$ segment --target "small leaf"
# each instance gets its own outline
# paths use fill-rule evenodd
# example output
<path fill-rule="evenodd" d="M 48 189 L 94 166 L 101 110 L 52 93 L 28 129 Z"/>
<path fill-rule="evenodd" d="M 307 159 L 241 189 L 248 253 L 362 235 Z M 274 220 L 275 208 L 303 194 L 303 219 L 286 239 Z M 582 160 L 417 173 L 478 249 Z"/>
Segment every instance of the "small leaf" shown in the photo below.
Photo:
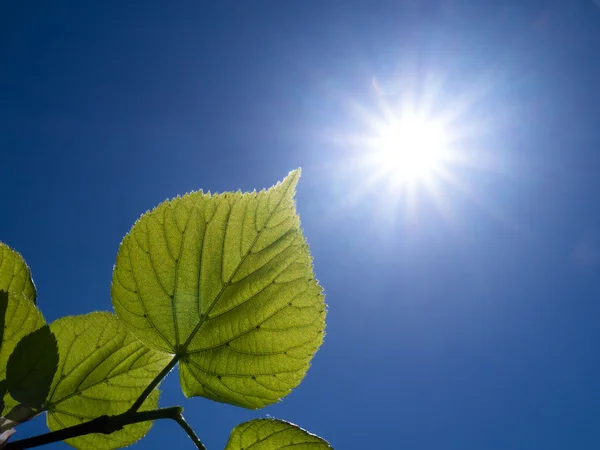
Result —
<path fill-rule="evenodd" d="M 332 449 L 329 443 L 321 438 L 301 428 L 294 424 L 278 419 L 257 419 L 243 423 L 235 427 L 231 434 L 227 444 L 224 450 L 244 450 L 248 449 L 257 450 L 276 450 L 289 448 L 300 449 L 311 449 L 318 450 Z"/>
<path fill-rule="evenodd" d="M 5 323 L 0 350 L 0 379 L 6 378 L 6 371 L 9 358 L 17 345 L 24 337 L 45 325 L 45 320 L 35 304 L 21 293 L 15 293 L 9 292 L 5 315 Z M 4 399 L 5 404 L 2 415 L 6 415 L 6 412 L 19 404 L 7 394 Z M 0 292 L 0 304 L 6 299 L 5 295 Z"/>
<path fill-rule="evenodd" d="M 82 423 L 103 415 L 116 415 L 126 411 L 171 359 L 172 355 L 157 353 L 147 348 L 125 329 L 116 316 L 107 312 L 95 312 L 81 316 L 64 317 L 52 323 L 49 327 L 56 336 L 60 355 L 58 368 L 47 404 L 47 425 L 53 431 Z M 130 425 L 110 435 L 92 434 L 67 440 L 68 444 L 81 449 L 120 448 L 134 443 L 150 430 L 151 421 Z M 139 410 L 155 409 L 158 405 L 158 390 L 154 390 Z"/>
<path fill-rule="evenodd" d="M 13 399 L 25 406 L 35 409 L 40 409 L 48 396 L 53 378 L 56 372 L 58 364 L 58 349 L 56 340 L 49 327 L 45 325 L 21 339 L 8 360 L 6 380 L 8 390 Z"/>
<path fill-rule="evenodd" d="M 250 408 L 260 408 L 278 401 L 300 383 L 323 339 L 325 307 L 322 289 L 314 278 L 312 260 L 295 211 L 294 193 L 301 172 L 297 170 L 266 192 L 207 194 L 200 191 L 165 202 L 138 220 L 120 246 L 114 271 L 111 293 L 115 312 L 132 332 L 150 348 L 178 355 L 182 391 L 187 396 L 202 396 L 218 401 Z"/>
<path fill-rule="evenodd" d="M 9 292 L 5 315 L 5 324 L 2 343 L 0 350 L 0 378 L 4 377 L 8 360 L 18 342 L 25 336 L 41 327 L 45 324 L 45 320 L 33 302 L 19 294 Z M 0 294 L 0 302 L 7 297 Z"/>
<path fill-rule="evenodd" d="M 23 294 L 34 303 L 36 302 L 36 291 L 29 268 L 20 254 L 5 244 L 0 241 L 0 289 L 15 293 Z"/>

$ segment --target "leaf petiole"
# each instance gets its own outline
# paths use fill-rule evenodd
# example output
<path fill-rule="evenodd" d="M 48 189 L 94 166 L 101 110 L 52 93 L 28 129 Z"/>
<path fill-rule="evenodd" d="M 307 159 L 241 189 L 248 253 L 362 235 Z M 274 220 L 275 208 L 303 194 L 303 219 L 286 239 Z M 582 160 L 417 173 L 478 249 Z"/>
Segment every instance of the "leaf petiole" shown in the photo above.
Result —
<path fill-rule="evenodd" d="M 197 436 L 193 430 L 188 424 L 183 417 L 181 413 L 177 417 L 173 417 L 173 420 L 175 420 L 187 434 L 188 436 L 193 442 L 199 450 L 206 450 L 206 448 Z"/>
<path fill-rule="evenodd" d="M 179 359 L 177 355 L 174 355 L 173 359 L 167 365 L 145 389 L 140 396 L 134 403 L 127 411 L 126 413 L 130 414 L 137 412 L 146 399 L 150 394 L 166 376 L 173 368 L 177 363 Z"/>

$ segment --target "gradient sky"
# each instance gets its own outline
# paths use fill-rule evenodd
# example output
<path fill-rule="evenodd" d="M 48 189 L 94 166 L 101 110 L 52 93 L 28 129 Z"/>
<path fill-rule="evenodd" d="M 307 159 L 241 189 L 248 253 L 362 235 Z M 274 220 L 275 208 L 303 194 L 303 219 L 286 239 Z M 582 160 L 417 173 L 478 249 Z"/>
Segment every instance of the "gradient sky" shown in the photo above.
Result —
<path fill-rule="evenodd" d="M 318 1 L 158 2 L 150 0 L 89 2 L 0 2 L 0 190 L 3 200 L 0 239 L 23 254 L 32 269 L 40 307 L 48 321 L 67 315 L 110 309 L 110 280 L 118 245 L 138 216 L 165 199 L 197 189 L 220 191 L 269 187 L 298 166 L 304 168 L 297 195 L 298 209 L 329 308 L 326 339 L 303 383 L 281 403 L 257 412 L 211 402 L 202 398 L 184 399 L 173 373 L 163 384 L 162 406 L 183 404 L 186 418 L 210 450 L 223 448 L 231 429 L 241 421 L 269 415 L 289 420 L 329 440 L 336 449 L 551 450 L 600 448 L 600 276 L 600 8 L 592 0 Z M 432 115 L 452 116 L 453 144 L 465 158 L 448 169 L 449 175 L 408 195 L 355 160 L 368 149 L 360 144 L 383 116 L 409 103 L 427 107 Z M 137 448 L 192 448 L 188 438 L 172 423 L 157 423 Z M 17 438 L 46 430 L 42 419 L 18 428 Z"/>

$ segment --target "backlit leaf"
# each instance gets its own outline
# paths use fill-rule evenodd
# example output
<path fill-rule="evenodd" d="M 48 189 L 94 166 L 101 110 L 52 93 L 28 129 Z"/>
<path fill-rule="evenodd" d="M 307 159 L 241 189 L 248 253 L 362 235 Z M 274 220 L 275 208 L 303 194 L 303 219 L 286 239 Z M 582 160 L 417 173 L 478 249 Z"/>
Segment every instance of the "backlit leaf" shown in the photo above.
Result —
<path fill-rule="evenodd" d="M 49 325 L 58 342 L 60 360 L 47 405 L 48 412 L 47 419 L 48 427 L 53 431 L 82 423 L 103 415 L 116 415 L 126 411 L 171 359 L 171 355 L 155 352 L 147 348 L 125 329 L 117 317 L 107 312 L 96 312 L 85 315 L 61 318 Z M 144 436 L 150 428 L 151 421 L 130 425 L 110 435 L 92 434 L 65 441 L 74 447 L 85 449 L 118 448 L 129 445 Z M 158 390 L 154 390 L 139 410 L 153 409 L 158 406 Z"/>
<path fill-rule="evenodd" d="M 305 449 L 324 450 L 333 448 L 326 441 L 319 437 L 310 433 L 294 424 L 278 419 L 256 419 L 251 421 L 243 423 L 234 428 L 226 445 L 225 450 L 244 450 L 248 449 L 257 450 L 277 450 L 289 448 L 298 449 Z"/>
<path fill-rule="evenodd" d="M 57 369 L 59 356 L 56 340 L 49 327 L 46 325 L 24 337 L 18 344 L 8 360 L 6 379 L 7 387 L 11 397 L 23 405 L 31 408 L 38 409 L 42 407 L 49 393 L 51 384 Z"/>
<path fill-rule="evenodd" d="M 7 366 L 9 359 L 18 343 L 26 336 L 45 325 L 43 317 L 35 304 L 36 293 L 29 269 L 21 255 L 4 244 L 0 242 L 0 379 L 6 379 Z M 2 391 L 2 405 L 1 412 L 4 417 L 12 412 L 11 416 L 19 416 L 10 423 L 30 419 L 35 413 L 28 405 L 19 406 L 19 402 L 12 398 L 6 389 Z M 29 359 L 31 355 L 22 354 L 19 359 L 22 363 Z M 29 414 L 22 414 L 23 411 L 29 411 Z M 34 396 L 41 395 L 40 390 Z M 25 395 L 24 389 L 20 392 Z"/>
<path fill-rule="evenodd" d="M 9 291 L 15 293 L 21 293 L 35 303 L 36 299 L 36 291 L 29 268 L 20 254 L 5 244 L 0 241 L 0 290 Z"/>
<path fill-rule="evenodd" d="M 6 372 L 8 361 L 16 346 L 24 337 L 45 325 L 45 320 L 35 304 L 21 293 L 6 292 L 0 291 L 0 304 L 6 304 L 4 332 L 2 336 L 2 341 L 0 349 L 0 380 L 6 378 Z M 7 394 L 4 399 L 4 404 L 3 416 L 9 411 L 18 403 Z"/>
<path fill-rule="evenodd" d="M 200 396 L 249 408 L 259 408 L 278 401 L 300 383 L 314 354 L 322 343 L 326 312 L 322 290 L 314 278 L 311 257 L 295 210 L 294 195 L 300 171 L 296 170 L 280 183 L 265 192 L 206 194 L 200 191 L 167 201 L 139 219 L 121 244 L 115 265 L 111 294 L 116 313 L 136 336 L 151 348 L 178 355 L 182 389 L 187 396 Z"/>

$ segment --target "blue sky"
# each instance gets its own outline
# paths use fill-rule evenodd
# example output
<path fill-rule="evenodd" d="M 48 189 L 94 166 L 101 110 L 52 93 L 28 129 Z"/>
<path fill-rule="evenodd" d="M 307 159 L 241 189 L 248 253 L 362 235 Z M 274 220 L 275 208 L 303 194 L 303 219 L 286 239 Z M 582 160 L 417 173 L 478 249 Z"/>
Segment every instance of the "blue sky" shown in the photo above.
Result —
<path fill-rule="evenodd" d="M 329 308 L 326 339 L 302 385 L 281 403 L 256 413 L 198 398 L 184 400 L 173 373 L 163 384 L 162 405 L 183 404 L 186 418 L 210 450 L 223 447 L 232 428 L 241 421 L 269 415 L 292 421 L 329 440 L 336 449 L 598 449 L 600 308 L 600 176 L 600 7 L 590 0 L 422 1 L 184 2 L 129 1 L 3 2 L 0 6 L 0 134 L 2 211 L 0 239 L 22 253 L 31 267 L 38 290 L 38 303 L 48 321 L 67 315 L 110 309 L 110 279 L 118 245 L 138 216 L 165 199 L 196 189 L 219 191 L 268 187 L 297 167 L 304 168 L 297 195 L 298 209 Z M 357 159 L 369 151 L 362 138 L 373 134 L 373 124 L 407 104 L 427 107 L 431 116 L 452 116 L 448 127 L 462 159 L 447 168 L 447 175 L 407 192 Z M 137 448 L 190 448 L 188 438 L 172 423 L 157 423 Z M 40 420 L 19 428 L 18 438 L 46 429 Z"/>

